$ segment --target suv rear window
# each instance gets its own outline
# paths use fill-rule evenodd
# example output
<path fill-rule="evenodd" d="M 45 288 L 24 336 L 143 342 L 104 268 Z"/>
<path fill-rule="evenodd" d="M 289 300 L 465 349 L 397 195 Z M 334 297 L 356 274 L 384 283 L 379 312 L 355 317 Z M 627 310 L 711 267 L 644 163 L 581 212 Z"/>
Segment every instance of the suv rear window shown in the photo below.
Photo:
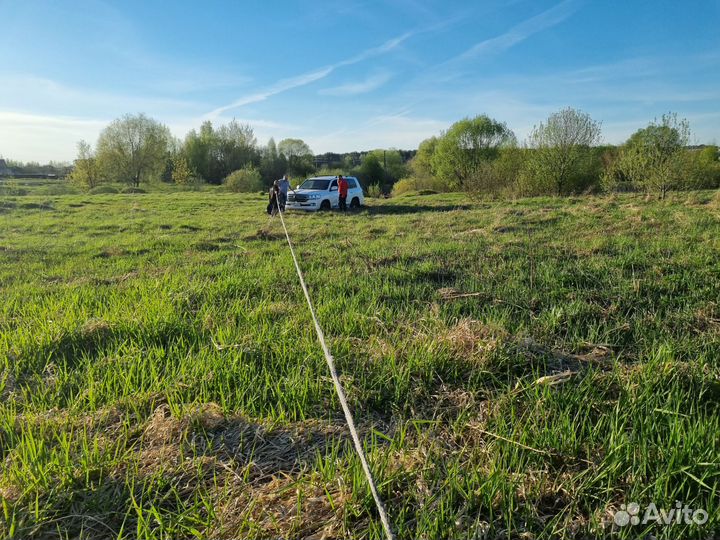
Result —
<path fill-rule="evenodd" d="M 353 179 L 347 179 L 348 187 L 349 189 L 353 189 L 357 187 L 356 181 Z"/>

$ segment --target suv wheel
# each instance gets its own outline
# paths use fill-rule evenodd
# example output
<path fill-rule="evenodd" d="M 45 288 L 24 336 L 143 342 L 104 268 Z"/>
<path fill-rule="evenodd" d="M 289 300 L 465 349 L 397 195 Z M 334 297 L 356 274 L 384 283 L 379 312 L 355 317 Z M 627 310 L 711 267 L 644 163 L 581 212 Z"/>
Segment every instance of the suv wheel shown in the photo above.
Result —
<path fill-rule="evenodd" d="M 329 200 L 323 200 L 320 206 L 320 210 L 323 211 L 328 211 L 331 209 L 331 205 Z"/>
<path fill-rule="evenodd" d="M 350 206 L 350 208 L 355 209 L 359 208 L 360 206 L 360 202 L 358 197 L 354 197 L 351 201 Z"/>

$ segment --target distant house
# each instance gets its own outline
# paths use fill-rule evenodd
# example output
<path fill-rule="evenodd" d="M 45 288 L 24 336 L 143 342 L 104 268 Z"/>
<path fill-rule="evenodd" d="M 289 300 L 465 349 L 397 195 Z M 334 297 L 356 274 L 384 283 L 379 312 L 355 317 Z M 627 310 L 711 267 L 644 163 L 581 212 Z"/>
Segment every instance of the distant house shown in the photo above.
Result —
<path fill-rule="evenodd" d="M 0 177 L 5 176 L 13 176 L 13 171 L 9 168 L 8 167 L 6 162 L 4 159 L 0 159 Z"/>

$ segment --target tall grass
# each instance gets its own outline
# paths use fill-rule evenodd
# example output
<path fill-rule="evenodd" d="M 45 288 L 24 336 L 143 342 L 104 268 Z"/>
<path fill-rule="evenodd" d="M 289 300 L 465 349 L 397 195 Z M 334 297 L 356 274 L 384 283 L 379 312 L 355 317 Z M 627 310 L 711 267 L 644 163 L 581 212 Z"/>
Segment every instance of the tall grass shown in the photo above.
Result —
<path fill-rule="evenodd" d="M 707 538 L 717 530 L 720 324 L 720 226 L 712 192 L 703 197 L 677 194 L 662 203 L 624 194 L 606 198 L 530 199 L 507 203 L 470 203 L 453 194 L 374 201 L 358 214 L 287 215 L 287 222 L 399 538 L 640 538 Z M 380 537 L 381 530 L 313 332 L 278 220 L 268 220 L 260 197 L 207 191 L 177 193 L 4 196 L 0 201 L 0 492 L 0 536 L 15 538 L 89 538 Z M 710 513 L 709 524 L 617 527 L 612 514 L 630 501 L 671 509 L 677 500 Z"/>

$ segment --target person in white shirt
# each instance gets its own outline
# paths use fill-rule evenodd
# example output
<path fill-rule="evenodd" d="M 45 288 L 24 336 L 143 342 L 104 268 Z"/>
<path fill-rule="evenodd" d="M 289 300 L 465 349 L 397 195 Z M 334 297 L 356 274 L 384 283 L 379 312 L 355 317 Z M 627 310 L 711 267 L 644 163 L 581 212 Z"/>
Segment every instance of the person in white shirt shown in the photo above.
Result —
<path fill-rule="evenodd" d="M 279 201 L 280 210 L 284 212 L 287 199 L 288 192 L 290 188 L 290 182 L 287 174 L 285 174 L 282 179 L 278 181 L 279 191 Z"/>

